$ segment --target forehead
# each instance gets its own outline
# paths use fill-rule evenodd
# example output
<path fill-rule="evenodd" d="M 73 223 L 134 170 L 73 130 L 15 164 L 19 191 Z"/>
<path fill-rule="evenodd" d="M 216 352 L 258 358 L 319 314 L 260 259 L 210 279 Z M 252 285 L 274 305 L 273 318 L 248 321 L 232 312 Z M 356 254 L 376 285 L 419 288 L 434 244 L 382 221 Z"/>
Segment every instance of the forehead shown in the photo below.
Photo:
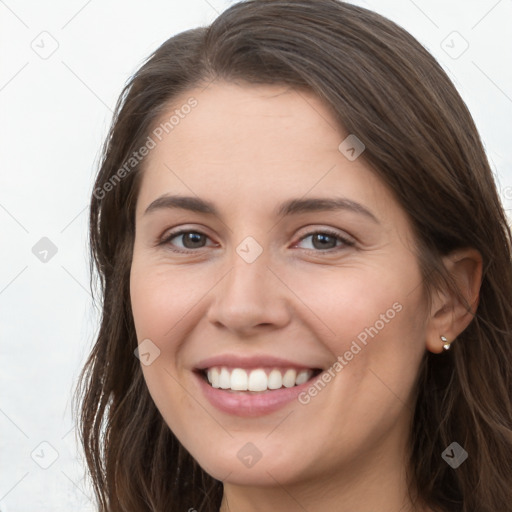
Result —
<path fill-rule="evenodd" d="M 215 82 L 204 89 L 195 89 L 183 94 L 174 100 L 170 112 L 183 109 L 189 98 L 194 98 L 198 104 L 165 136 L 170 147 L 182 157 L 209 157 L 225 158 L 242 157 L 246 159 L 255 156 L 260 160 L 298 160 L 327 150 L 335 155 L 340 139 L 340 130 L 326 105 L 311 92 L 278 85 L 267 85 L 237 84 L 225 82 Z M 193 143 L 195 151 L 193 156 L 188 150 Z M 163 123 L 169 116 L 169 112 L 163 116 Z"/>
<path fill-rule="evenodd" d="M 311 92 L 278 85 L 256 85 L 216 82 L 205 88 L 192 89 L 175 98 L 157 125 L 168 129 L 160 130 L 160 139 L 154 137 L 156 144 L 146 159 L 138 204 L 143 207 L 163 193 L 193 195 L 243 206 L 248 201 L 272 201 L 278 198 L 300 197 L 310 193 L 314 195 L 336 192 L 373 202 L 378 201 L 383 192 L 378 180 L 361 159 L 349 161 L 337 148 L 348 135 L 338 124 L 329 106 Z M 194 108 L 183 107 L 194 103 Z"/>

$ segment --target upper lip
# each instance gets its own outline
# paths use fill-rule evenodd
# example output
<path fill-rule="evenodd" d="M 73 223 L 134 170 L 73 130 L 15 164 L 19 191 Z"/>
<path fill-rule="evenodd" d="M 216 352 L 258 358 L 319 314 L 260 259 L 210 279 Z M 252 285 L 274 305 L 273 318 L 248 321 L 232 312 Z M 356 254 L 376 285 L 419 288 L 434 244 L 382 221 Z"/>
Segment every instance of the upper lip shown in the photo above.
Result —
<path fill-rule="evenodd" d="M 263 355 L 244 356 L 232 354 L 225 354 L 211 357 L 200 361 L 196 366 L 196 370 L 203 370 L 214 367 L 249 368 L 273 367 L 277 368 L 310 369 L 320 369 L 320 366 L 313 366 L 309 364 L 305 364 L 270 355 Z"/>

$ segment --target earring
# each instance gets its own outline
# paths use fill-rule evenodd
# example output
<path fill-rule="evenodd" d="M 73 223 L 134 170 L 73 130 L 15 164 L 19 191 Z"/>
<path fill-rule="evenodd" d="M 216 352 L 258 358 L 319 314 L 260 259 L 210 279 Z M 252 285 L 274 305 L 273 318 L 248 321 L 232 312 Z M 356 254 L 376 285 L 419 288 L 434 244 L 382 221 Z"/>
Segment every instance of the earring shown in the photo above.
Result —
<path fill-rule="evenodd" d="M 441 340 L 443 343 L 443 349 L 446 351 L 450 349 L 450 343 L 445 336 L 440 336 Z"/>

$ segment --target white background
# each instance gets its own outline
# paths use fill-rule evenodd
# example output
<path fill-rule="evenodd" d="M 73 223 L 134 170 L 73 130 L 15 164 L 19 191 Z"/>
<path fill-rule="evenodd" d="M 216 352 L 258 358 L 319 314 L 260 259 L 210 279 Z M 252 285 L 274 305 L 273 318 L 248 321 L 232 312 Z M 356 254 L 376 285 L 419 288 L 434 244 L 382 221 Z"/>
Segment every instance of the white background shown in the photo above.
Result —
<path fill-rule="evenodd" d="M 195 26 L 208 24 L 231 3 L 224 0 L 154 0 L 150 2 L 111 0 L 58 0 L 51 2 L 0 0 L 1 43 L 0 94 L 1 122 L 0 223 L 2 263 L 0 267 L 0 512 L 94 511 L 76 444 L 71 411 L 71 393 L 97 327 L 97 315 L 92 306 L 89 288 L 87 240 L 87 207 L 102 142 L 106 134 L 115 102 L 126 81 L 153 50 L 172 35 Z M 511 133 L 512 105 L 512 0 L 371 0 L 354 2 L 384 14 L 411 32 L 432 52 L 448 72 L 472 112 L 483 139 L 507 210 L 512 207 L 512 144 Z M 32 248 L 42 237 L 48 237 L 58 250 L 45 264 L 32 253 Z M 44 60 L 36 51 L 44 53 L 58 44 L 56 51 Z M 459 58 L 452 58 L 465 44 L 460 35 L 470 46 Z M 58 455 L 48 470 L 41 468 Z"/>

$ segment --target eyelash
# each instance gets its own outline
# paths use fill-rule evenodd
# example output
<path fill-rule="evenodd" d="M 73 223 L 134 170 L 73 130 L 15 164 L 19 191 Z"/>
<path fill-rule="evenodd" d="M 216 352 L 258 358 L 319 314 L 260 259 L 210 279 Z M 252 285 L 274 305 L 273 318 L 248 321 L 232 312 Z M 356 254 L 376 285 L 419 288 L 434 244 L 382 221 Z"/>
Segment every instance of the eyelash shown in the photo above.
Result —
<path fill-rule="evenodd" d="M 345 237 L 334 231 L 326 229 L 310 232 L 301 237 L 298 243 L 309 237 L 317 234 L 321 234 L 330 236 L 341 242 L 344 246 L 349 247 L 354 246 L 355 242 Z M 205 236 L 205 237 L 210 238 L 206 234 L 196 230 L 189 230 L 184 229 L 174 232 L 172 232 L 158 243 L 158 245 L 170 245 L 171 240 L 181 235 L 192 233 Z M 340 247 L 336 248 L 332 248 L 324 250 L 312 249 L 304 249 L 309 252 L 324 253 L 332 253 L 340 250 L 344 247 Z M 184 250 L 172 248 L 169 250 L 178 253 L 190 254 L 206 247 L 200 247 L 202 248 Z"/>

